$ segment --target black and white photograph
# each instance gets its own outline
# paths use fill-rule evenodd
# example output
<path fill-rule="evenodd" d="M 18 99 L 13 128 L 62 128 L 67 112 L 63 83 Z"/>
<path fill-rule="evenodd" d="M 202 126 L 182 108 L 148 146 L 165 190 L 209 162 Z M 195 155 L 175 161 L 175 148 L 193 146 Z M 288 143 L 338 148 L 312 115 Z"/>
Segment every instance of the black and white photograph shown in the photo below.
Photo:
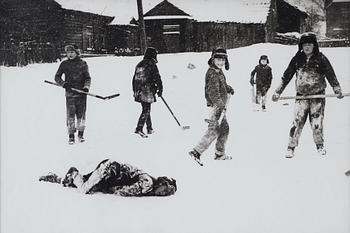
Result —
<path fill-rule="evenodd" d="M 350 0 L 0 0 L 0 233 L 304 233 L 350 233 Z"/>

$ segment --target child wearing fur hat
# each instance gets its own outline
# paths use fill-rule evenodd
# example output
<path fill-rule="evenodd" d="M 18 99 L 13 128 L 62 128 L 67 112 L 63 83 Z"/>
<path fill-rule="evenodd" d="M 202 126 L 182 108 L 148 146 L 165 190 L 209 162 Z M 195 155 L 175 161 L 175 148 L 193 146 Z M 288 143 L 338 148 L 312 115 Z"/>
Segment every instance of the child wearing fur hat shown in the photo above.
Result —
<path fill-rule="evenodd" d="M 62 178 L 53 173 L 40 177 L 38 181 L 43 181 L 62 184 L 65 187 L 77 188 L 81 193 L 88 194 L 92 194 L 98 192 L 123 196 L 166 196 L 173 195 L 177 189 L 176 180 L 164 176 L 156 178 L 146 173 L 139 169 L 128 164 L 123 164 L 109 159 L 105 159 L 99 163 L 95 170 L 83 176 L 74 166 L 70 168 L 64 178 Z"/>
<path fill-rule="evenodd" d="M 138 121 L 135 133 L 143 137 L 147 137 L 143 130 L 145 123 L 147 127 L 147 134 L 155 133 L 152 126 L 151 115 L 151 104 L 157 101 L 156 100 L 155 93 L 160 97 L 162 96 L 163 88 L 162 81 L 156 64 L 157 62 L 157 50 L 152 47 L 147 47 L 143 60 L 137 64 L 133 78 L 132 85 L 134 96 L 135 101 L 140 103 L 142 107 L 142 111 Z"/>
<path fill-rule="evenodd" d="M 325 94 L 326 80 L 332 87 L 334 92 L 339 99 L 343 97 L 341 88 L 331 64 L 325 55 L 320 52 L 316 37 L 313 33 L 306 33 L 301 36 L 298 46 L 298 51 L 294 57 L 293 57 L 284 73 L 280 84 L 272 98 L 273 101 L 278 101 L 281 94 L 296 73 L 296 91 L 297 96 L 304 96 L 318 94 Z M 302 130 L 307 119 L 309 117 L 310 122 L 313 133 L 314 142 L 315 142 L 317 150 L 320 155 L 325 155 L 326 151 L 324 147 L 323 124 L 325 105 L 325 98 L 318 98 L 314 99 L 297 99 L 295 102 L 295 112 L 293 124 L 289 133 L 289 141 L 286 155 L 285 158 L 292 158 L 294 155 L 294 150 L 298 143 Z"/>
<path fill-rule="evenodd" d="M 78 138 L 79 142 L 85 142 L 84 136 L 86 113 L 86 109 L 87 99 L 85 94 L 75 92 L 71 88 L 79 89 L 83 91 L 88 92 L 90 87 L 91 79 L 88 69 L 88 64 L 79 57 L 79 51 L 77 47 L 73 45 L 65 45 L 65 51 L 67 55 L 67 60 L 64 60 L 60 65 L 56 73 L 55 77 L 55 81 L 65 89 L 67 118 L 66 122 L 68 130 L 69 140 L 69 144 L 75 144 L 75 133 L 78 129 Z M 62 77 L 63 73 L 65 75 L 65 79 L 63 81 Z"/>
<path fill-rule="evenodd" d="M 225 154 L 225 146 L 229 132 L 229 126 L 225 115 L 226 106 L 229 94 L 233 95 L 234 91 L 232 87 L 227 84 L 225 76 L 222 70 L 223 66 L 227 71 L 229 68 L 229 64 L 226 49 L 220 48 L 212 51 L 212 55 L 208 62 L 209 67 L 205 77 L 205 97 L 207 102 L 207 106 L 210 107 L 210 119 L 206 121 L 209 123 L 207 131 L 200 141 L 189 154 L 201 165 L 200 157 L 204 151 L 208 149 L 212 142 L 217 139 L 216 143 L 215 160 L 228 160 L 233 158 Z M 219 120 L 222 114 L 224 114 L 220 123 Z"/>
<path fill-rule="evenodd" d="M 272 70 L 270 66 L 267 64 L 269 64 L 269 60 L 267 56 L 268 55 L 262 55 L 259 60 L 259 63 L 254 69 L 251 73 L 251 77 L 250 82 L 252 86 L 256 85 L 256 102 L 257 104 L 261 104 L 262 110 L 265 111 L 266 109 L 266 95 L 271 85 L 272 79 Z"/>

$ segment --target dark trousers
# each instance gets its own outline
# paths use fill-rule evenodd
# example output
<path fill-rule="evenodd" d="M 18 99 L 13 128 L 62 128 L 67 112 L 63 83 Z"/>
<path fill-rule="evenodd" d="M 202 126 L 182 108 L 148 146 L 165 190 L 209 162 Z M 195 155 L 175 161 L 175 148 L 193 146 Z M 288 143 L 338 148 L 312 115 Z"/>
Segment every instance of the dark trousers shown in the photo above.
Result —
<path fill-rule="evenodd" d="M 83 97 L 66 97 L 67 121 L 66 119 L 66 121 L 68 130 L 68 134 L 74 134 L 76 130 L 80 131 L 84 131 L 85 127 L 86 113 L 86 96 L 81 96 Z M 77 122 L 74 120 L 77 119 Z"/>
<path fill-rule="evenodd" d="M 147 128 L 148 129 L 152 129 L 152 125 L 150 113 L 151 111 L 151 103 L 143 102 L 141 102 L 142 107 L 142 111 L 138 121 L 136 130 L 138 131 L 142 130 L 146 122 Z"/>

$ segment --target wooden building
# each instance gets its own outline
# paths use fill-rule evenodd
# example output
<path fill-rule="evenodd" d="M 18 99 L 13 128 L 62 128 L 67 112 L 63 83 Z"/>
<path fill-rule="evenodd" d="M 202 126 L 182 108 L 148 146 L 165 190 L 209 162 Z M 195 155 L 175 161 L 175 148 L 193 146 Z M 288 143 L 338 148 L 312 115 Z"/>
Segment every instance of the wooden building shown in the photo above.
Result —
<path fill-rule="evenodd" d="M 350 0 L 328 0 L 330 1 L 326 1 L 325 5 L 326 13 L 326 36 L 332 38 L 350 39 Z"/>
<path fill-rule="evenodd" d="M 71 43 L 75 43 L 83 52 L 98 52 L 106 46 L 105 40 L 107 33 L 107 25 L 112 21 L 114 17 L 104 16 L 96 14 L 63 8 L 57 1 L 51 0 L 0 0 L 0 3 L 5 13 L 1 17 L 1 22 L 5 22 L 1 26 L 1 35 L 0 42 L 7 43 L 11 40 L 18 42 L 23 41 L 23 42 L 34 41 L 37 43 L 45 43 L 50 42 L 61 48 L 66 44 Z"/>
<path fill-rule="evenodd" d="M 177 52 L 184 52 L 189 47 L 190 41 L 189 35 L 191 32 L 192 21 L 190 15 L 186 13 L 171 3 L 166 0 L 164 0 L 149 11 L 144 15 L 145 25 L 146 26 L 147 44 L 158 49 L 159 52 L 166 52 L 170 53 Z"/>
<path fill-rule="evenodd" d="M 167 53 L 193 51 L 209 51 L 219 46 L 224 47 L 228 49 L 238 47 L 245 46 L 256 43 L 269 42 L 274 42 L 276 32 L 305 32 L 305 25 L 306 13 L 285 0 L 243 0 L 238 3 L 234 1 L 222 3 L 213 0 L 201 1 L 202 5 L 198 4 L 193 4 L 196 0 L 190 2 L 178 1 L 176 6 L 173 2 L 177 0 L 164 0 L 147 12 L 144 16 L 148 45 L 155 47 L 161 52 Z"/>

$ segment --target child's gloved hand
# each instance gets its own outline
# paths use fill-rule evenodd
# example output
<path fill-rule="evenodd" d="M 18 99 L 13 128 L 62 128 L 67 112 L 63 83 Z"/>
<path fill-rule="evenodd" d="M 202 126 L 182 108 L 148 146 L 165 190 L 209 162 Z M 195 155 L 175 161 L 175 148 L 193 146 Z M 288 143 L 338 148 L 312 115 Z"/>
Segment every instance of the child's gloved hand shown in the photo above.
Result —
<path fill-rule="evenodd" d="M 72 85 L 66 82 L 67 83 L 64 83 L 62 87 L 66 89 L 67 90 L 71 89 L 72 87 Z"/>
<path fill-rule="evenodd" d="M 280 94 L 276 93 L 274 93 L 272 97 L 272 101 L 277 102 L 279 100 L 280 96 Z"/>
<path fill-rule="evenodd" d="M 81 89 L 81 90 L 88 93 L 89 91 L 89 89 L 88 88 L 85 88 Z"/>
<path fill-rule="evenodd" d="M 343 96 L 341 88 L 339 86 L 334 88 L 334 92 L 337 96 L 338 99 L 341 99 L 345 96 Z"/>

